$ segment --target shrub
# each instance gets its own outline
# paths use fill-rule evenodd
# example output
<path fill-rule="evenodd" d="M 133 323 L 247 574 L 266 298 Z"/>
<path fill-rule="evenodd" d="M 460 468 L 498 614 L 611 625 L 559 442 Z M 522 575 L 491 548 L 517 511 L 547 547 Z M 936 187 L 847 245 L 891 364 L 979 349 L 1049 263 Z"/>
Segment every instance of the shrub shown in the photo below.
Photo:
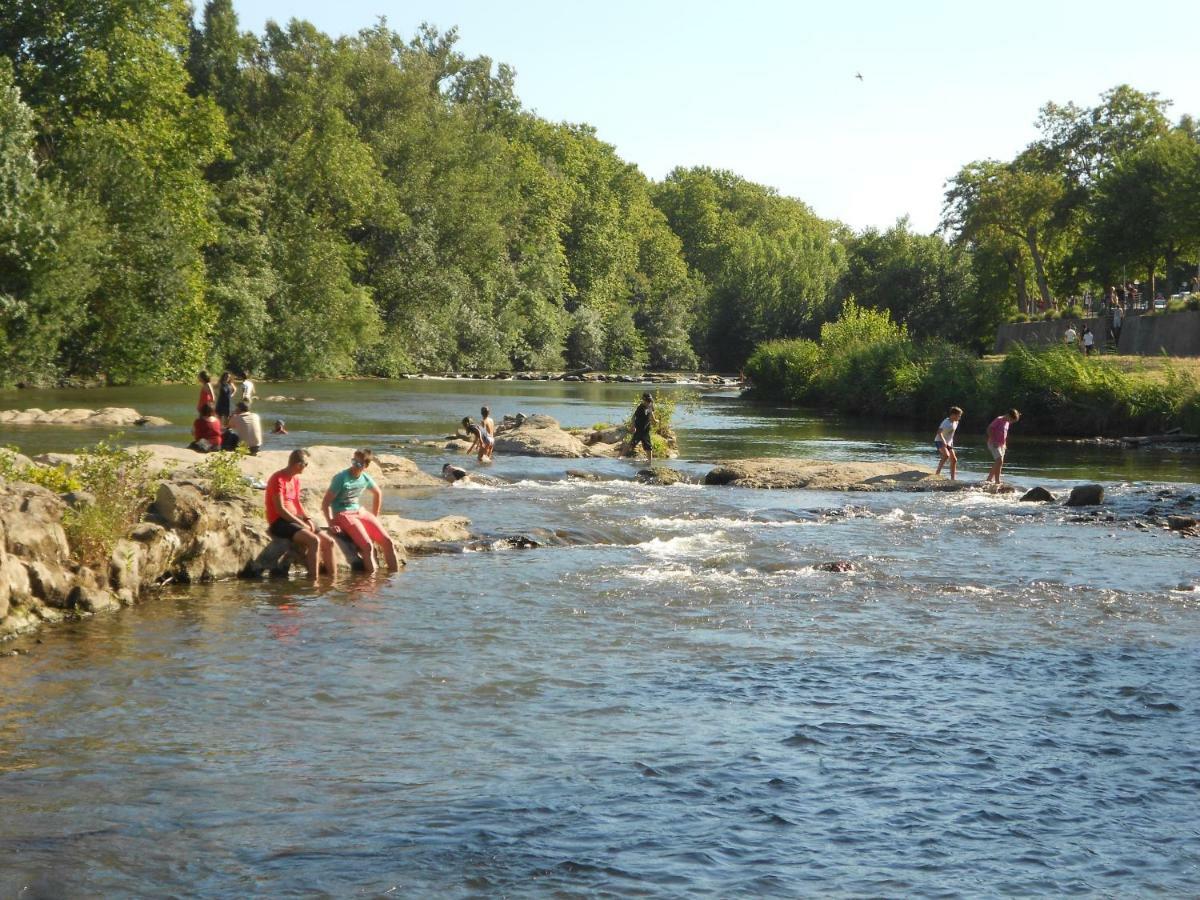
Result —
<path fill-rule="evenodd" d="M 1076 304 L 1072 304 L 1072 305 L 1063 310 L 1061 316 L 1064 318 L 1081 319 L 1085 317 L 1085 310 L 1080 306 Z"/>
<path fill-rule="evenodd" d="M 823 363 L 823 354 L 818 344 L 808 339 L 780 339 L 766 342 L 758 346 L 747 361 L 745 369 L 756 391 L 767 397 L 794 403 L 802 403 L 808 400 Z"/>
<path fill-rule="evenodd" d="M 996 401 L 1000 408 L 1016 406 L 1029 417 L 1031 428 L 1059 434 L 1100 434 L 1112 425 L 1127 423 L 1130 419 L 1131 381 L 1112 363 L 1101 358 L 1084 356 L 1074 348 L 1058 346 L 1042 349 L 1014 346 L 999 368 Z"/>
<path fill-rule="evenodd" d="M 208 481 L 210 495 L 216 499 L 230 499 L 247 495 L 249 488 L 242 475 L 239 463 L 240 452 L 215 452 L 207 455 L 204 461 L 195 467 L 197 473 Z"/>
<path fill-rule="evenodd" d="M 48 466 L 35 463 L 28 465 L 20 465 L 17 461 L 17 451 L 13 448 L 0 448 L 0 478 L 11 481 L 19 481 L 39 485 L 60 494 L 78 490 L 81 486 L 78 480 L 65 465 Z"/>
<path fill-rule="evenodd" d="M 154 497 L 160 479 L 153 476 L 149 466 L 151 455 L 148 451 L 124 449 L 114 444 L 103 441 L 81 453 L 72 473 L 78 480 L 82 488 L 94 496 L 94 503 L 66 511 L 64 521 L 69 543 L 79 561 L 89 565 L 103 564 L 108 560 L 117 541 L 129 535 Z"/>

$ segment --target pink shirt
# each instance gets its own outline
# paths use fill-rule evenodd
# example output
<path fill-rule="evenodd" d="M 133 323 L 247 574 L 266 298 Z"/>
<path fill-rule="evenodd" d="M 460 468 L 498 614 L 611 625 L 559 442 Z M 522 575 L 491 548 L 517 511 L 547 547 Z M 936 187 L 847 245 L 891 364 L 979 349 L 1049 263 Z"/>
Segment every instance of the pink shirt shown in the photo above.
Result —
<path fill-rule="evenodd" d="M 1006 416 L 998 416 L 989 425 L 987 431 L 987 436 L 988 442 L 995 446 L 1005 446 L 1010 423 Z"/>

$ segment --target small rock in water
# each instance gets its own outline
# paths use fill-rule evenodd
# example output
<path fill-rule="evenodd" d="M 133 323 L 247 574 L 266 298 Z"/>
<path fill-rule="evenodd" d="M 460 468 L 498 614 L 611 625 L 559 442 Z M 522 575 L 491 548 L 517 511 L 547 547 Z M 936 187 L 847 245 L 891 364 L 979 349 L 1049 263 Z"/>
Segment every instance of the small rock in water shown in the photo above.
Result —
<path fill-rule="evenodd" d="M 639 470 L 636 475 L 636 480 L 644 484 L 667 486 L 682 482 L 689 482 L 688 477 L 683 473 L 667 467 L 655 467 L 657 468 Z"/>
<path fill-rule="evenodd" d="M 1055 498 L 1054 494 L 1042 487 L 1038 486 L 1030 489 L 1020 498 L 1020 502 L 1053 502 Z"/>
<path fill-rule="evenodd" d="M 836 573 L 846 573 L 855 571 L 854 563 L 844 560 L 837 560 L 833 561 L 829 561 L 817 564 L 813 567 L 815 570 Z"/>
<path fill-rule="evenodd" d="M 1167 521 L 1169 528 L 1174 531 L 1181 531 L 1192 530 L 1196 528 L 1198 523 L 1197 519 L 1191 516 L 1169 515 Z"/>
<path fill-rule="evenodd" d="M 1086 484 L 1073 487 L 1065 505 L 1072 507 L 1102 504 L 1104 497 L 1104 489 L 1102 485 L 1096 484 Z"/>

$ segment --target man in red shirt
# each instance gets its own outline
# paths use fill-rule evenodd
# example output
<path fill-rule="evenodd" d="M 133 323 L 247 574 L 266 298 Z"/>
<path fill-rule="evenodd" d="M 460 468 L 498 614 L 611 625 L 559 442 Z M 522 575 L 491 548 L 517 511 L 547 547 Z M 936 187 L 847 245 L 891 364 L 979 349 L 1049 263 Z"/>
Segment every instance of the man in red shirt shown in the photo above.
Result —
<path fill-rule="evenodd" d="M 333 537 L 327 533 L 318 532 L 313 522 L 304 510 L 301 500 L 300 476 L 308 464 L 310 454 L 304 448 L 291 451 L 287 467 L 272 474 L 267 483 L 265 497 L 268 532 L 273 536 L 290 540 L 304 548 L 309 577 L 315 581 L 319 573 L 318 560 L 328 574 L 336 576 L 335 542 Z"/>

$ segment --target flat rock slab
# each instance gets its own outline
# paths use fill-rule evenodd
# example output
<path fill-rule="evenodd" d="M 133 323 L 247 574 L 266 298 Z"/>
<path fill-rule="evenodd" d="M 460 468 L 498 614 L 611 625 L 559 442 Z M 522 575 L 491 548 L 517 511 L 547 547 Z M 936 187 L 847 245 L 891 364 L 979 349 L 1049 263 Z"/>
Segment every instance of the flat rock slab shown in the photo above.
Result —
<path fill-rule="evenodd" d="M 496 435 L 495 451 L 497 455 L 521 455 L 563 458 L 581 458 L 595 455 L 577 436 L 563 429 L 554 418 L 543 415 L 533 415 L 524 419 L 520 424 L 499 429 Z"/>
<path fill-rule="evenodd" d="M 23 410 L 0 410 L 0 424 L 17 425 L 34 425 L 100 427 L 162 426 L 171 424 L 167 419 L 142 415 L 137 410 L 130 408 L 105 408 L 99 409 L 65 408 L 46 411 L 36 408 Z"/>
<path fill-rule="evenodd" d="M 398 454 L 380 453 L 375 455 L 368 473 L 384 488 L 434 487 L 446 485 L 441 479 L 420 470 L 414 462 Z M 348 468 L 355 448 L 320 445 L 306 448 L 310 454 L 309 466 L 301 477 L 302 484 L 307 492 L 323 493 L 335 473 Z M 173 445 L 146 444 L 135 448 L 151 452 L 152 468 L 187 468 L 203 463 L 209 455 L 197 453 L 186 448 Z M 275 472 L 286 467 L 289 454 L 288 450 L 264 450 L 256 456 L 236 455 L 242 474 L 264 482 Z M 36 458 L 38 462 L 73 465 L 77 458 L 76 454 L 45 454 Z"/>
<path fill-rule="evenodd" d="M 924 491 L 941 490 L 965 490 L 971 487 L 965 482 L 952 482 L 928 470 L 901 463 L 879 462 L 835 462 L 806 459 L 761 458 L 751 460 L 723 461 L 705 476 L 704 483 L 708 485 L 727 485 L 768 489 L 803 489 L 837 491 L 864 491 L 868 492 L 904 490 Z"/>

